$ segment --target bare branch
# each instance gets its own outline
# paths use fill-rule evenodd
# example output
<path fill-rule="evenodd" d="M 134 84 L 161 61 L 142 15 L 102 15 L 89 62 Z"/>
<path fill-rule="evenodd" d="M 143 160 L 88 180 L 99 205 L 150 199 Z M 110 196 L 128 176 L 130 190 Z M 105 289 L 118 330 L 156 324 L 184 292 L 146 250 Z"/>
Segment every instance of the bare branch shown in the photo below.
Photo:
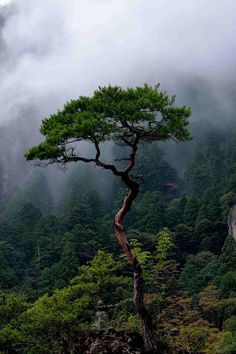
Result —
<path fill-rule="evenodd" d="M 125 143 L 126 144 L 131 147 L 134 145 L 128 140 L 129 139 L 124 138 L 122 139 Z"/>
<path fill-rule="evenodd" d="M 94 135 L 93 140 L 95 147 L 96 151 L 96 155 L 95 160 L 98 161 L 100 156 L 101 152 L 100 153 L 99 143 L 95 136 Z"/>
<path fill-rule="evenodd" d="M 123 173 L 123 171 L 121 171 L 117 170 L 117 169 L 114 165 L 110 164 L 107 164 L 99 160 L 98 160 L 94 162 L 96 163 L 96 165 L 101 167 L 107 170 L 109 170 L 115 175 L 122 177 Z"/>
<path fill-rule="evenodd" d="M 95 159 L 91 159 L 77 156 L 65 156 L 59 161 L 57 161 L 61 163 L 72 162 L 78 162 L 80 161 L 88 163 L 92 162 L 96 163 L 96 160 Z"/>

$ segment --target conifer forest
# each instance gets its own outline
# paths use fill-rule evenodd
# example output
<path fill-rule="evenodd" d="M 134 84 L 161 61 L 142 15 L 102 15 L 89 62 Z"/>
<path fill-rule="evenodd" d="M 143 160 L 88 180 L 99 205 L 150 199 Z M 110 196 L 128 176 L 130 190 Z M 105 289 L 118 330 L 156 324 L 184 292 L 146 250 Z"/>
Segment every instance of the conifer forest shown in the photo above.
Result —
<path fill-rule="evenodd" d="M 0 0 L 0 307 L 0 353 L 7 354 L 216 354 L 236 354 L 236 129 L 235 24 L 236 4 L 233 0 L 209 2 L 202 0 L 117 1 L 113 0 L 66 1 Z"/>

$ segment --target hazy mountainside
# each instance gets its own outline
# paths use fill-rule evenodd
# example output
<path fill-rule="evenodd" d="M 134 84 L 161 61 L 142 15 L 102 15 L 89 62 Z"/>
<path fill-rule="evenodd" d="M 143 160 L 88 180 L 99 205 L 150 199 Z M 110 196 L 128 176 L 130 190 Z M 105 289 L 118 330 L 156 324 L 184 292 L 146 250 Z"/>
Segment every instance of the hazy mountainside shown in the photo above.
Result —
<path fill-rule="evenodd" d="M 12 354 L 131 353 L 136 354 L 144 352 L 141 324 L 133 303 L 133 273 L 114 237 L 114 215 L 123 202 L 127 189 L 109 173 L 94 167 L 71 164 L 65 172 L 51 166 L 47 168 L 32 167 L 23 156 L 29 148 L 43 140 L 38 131 L 41 120 L 63 107 L 64 103 L 83 94 L 89 96 L 98 87 L 117 85 L 123 88 L 140 86 L 146 82 L 153 86 L 160 82 L 162 90 L 178 96 L 174 104 L 191 106 L 192 112 L 189 128 L 194 140 L 178 143 L 172 141 L 139 145 L 136 165 L 133 174 L 141 181 L 140 192 L 125 220 L 125 228 L 132 247 L 142 267 L 145 281 L 145 303 L 154 319 L 154 332 L 158 334 L 160 354 L 236 354 L 236 256 L 235 227 L 236 190 L 235 57 L 235 20 L 236 2 L 232 0 L 208 2 L 198 0 L 160 1 L 51 1 L 13 0 L 8 4 L 0 7 L 0 293 L 0 353 Z M 108 143 L 101 146 L 106 162 L 113 162 L 123 156 L 118 147 Z M 82 142 L 80 151 L 88 157 L 91 152 L 91 144 Z"/>
<path fill-rule="evenodd" d="M 0 328 L 0 350 L 5 353 L 83 353 L 98 350 L 94 342 L 103 343 L 105 352 L 141 352 L 143 347 L 139 335 L 140 324 L 133 308 L 131 282 L 132 274 L 116 243 L 113 233 L 113 217 L 121 202 L 125 189 L 107 174 L 94 172 L 94 167 L 75 166 L 66 172 L 60 183 L 60 198 L 54 198 L 44 169 L 36 169 L 22 187 L 18 188 L 5 204 L 0 223 L 0 276 L 1 296 L 0 311 L 2 320 Z M 135 172 L 143 177 L 140 194 L 126 221 L 128 235 L 144 269 L 146 302 L 156 321 L 156 328 L 163 343 L 162 353 L 236 353 L 236 243 L 228 232 L 227 220 L 230 210 L 236 203 L 236 152 L 235 148 L 236 134 L 233 125 L 229 132 L 209 132 L 203 144 L 187 143 L 191 158 L 182 179 L 164 158 L 157 144 L 141 145 Z M 100 311 L 109 317 L 109 326 L 113 328 L 109 334 L 97 330 L 96 315 Z M 101 311 L 96 303 L 101 299 L 104 303 Z"/>

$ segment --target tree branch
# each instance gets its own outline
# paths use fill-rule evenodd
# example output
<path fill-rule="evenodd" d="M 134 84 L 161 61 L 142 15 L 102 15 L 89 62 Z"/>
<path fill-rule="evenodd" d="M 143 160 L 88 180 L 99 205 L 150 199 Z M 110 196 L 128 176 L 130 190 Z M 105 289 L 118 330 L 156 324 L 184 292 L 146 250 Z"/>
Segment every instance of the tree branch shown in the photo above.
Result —
<path fill-rule="evenodd" d="M 93 136 L 93 140 L 95 147 L 96 151 L 96 155 L 95 160 L 98 161 L 100 156 L 101 152 L 100 153 L 99 143 L 95 136 Z"/>
<path fill-rule="evenodd" d="M 139 141 L 140 136 L 137 133 L 133 144 L 132 145 L 132 151 L 130 155 L 130 161 L 128 165 L 123 171 L 126 175 L 127 174 L 132 170 L 135 165 L 135 158 L 137 150 L 137 146 Z"/>

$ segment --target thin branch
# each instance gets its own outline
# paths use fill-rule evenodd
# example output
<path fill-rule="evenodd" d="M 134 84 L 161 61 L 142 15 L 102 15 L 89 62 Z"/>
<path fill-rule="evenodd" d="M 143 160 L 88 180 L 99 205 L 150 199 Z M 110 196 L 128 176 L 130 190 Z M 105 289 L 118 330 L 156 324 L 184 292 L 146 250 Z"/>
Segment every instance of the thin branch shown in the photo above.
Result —
<path fill-rule="evenodd" d="M 131 147 L 134 145 L 128 140 L 129 139 L 123 138 L 122 139 L 125 143 L 127 145 Z"/>
<path fill-rule="evenodd" d="M 127 121 L 123 120 L 122 123 L 123 126 L 127 128 L 127 129 L 133 133 L 137 134 L 139 135 L 143 133 L 143 129 L 138 129 L 135 127 L 131 125 L 129 125 Z"/>
<path fill-rule="evenodd" d="M 96 155 L 95 160 L 98 161 L 100 156 L 101 152 L 100 153 L 99 143 L 95 136 L 94 135 L 93 140 L 95 147 L 96 151 Z"/>
<path fill-rule="evenodd" d="M 121 177 L 123 175 L 123 171 L 117 170 L 117 169 L 114 165 L 110 164 L 107 164 L 99 160 L 95 161 L 96 165 L 105 169 L 108 170 L 112 171 L 113 174 Z"/>

